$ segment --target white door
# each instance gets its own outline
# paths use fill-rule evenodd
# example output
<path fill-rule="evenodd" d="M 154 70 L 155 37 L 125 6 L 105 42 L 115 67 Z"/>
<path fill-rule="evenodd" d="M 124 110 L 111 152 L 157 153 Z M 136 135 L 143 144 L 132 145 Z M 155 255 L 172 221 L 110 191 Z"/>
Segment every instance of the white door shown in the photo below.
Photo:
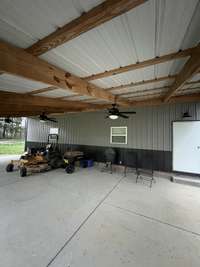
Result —
<path fill-rule="evenodd" d="M 173 122 L 173 171 L 177 171 L 200 174 L 200 121 L 183 121 L 179 122 Z"/>

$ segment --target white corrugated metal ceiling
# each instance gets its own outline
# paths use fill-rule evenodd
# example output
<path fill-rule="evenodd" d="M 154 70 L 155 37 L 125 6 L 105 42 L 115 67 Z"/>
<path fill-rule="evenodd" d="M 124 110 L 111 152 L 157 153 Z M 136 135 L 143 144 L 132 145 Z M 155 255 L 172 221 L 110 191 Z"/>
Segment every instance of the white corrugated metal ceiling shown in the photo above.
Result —
<path fill-rule="evenodd" d="M 144 4 L 93 29 L 66 43 L 42 55 L 41 58 L 65 70 L 82 77 L 127 65 L 173 52 L 195 46 L 200 42 L 200 0 L 150 0 Z M 78 17 L 103 1 L 99 0 L 72 0 L 68 1 L 62 0 L 57 1 L 51 0 L 38 0 L 34 1 L 30 0 L 1 0 L 0 15 L 0 38 L 22 48 L 26 48 L 54 31 L 59 27 Z M 133 71 L 120 74 L 113 77 L 104 78 L 92 81 L 95 84 L 103 88 L 108 88 L 130 83 L 178 73 L 188 58 L 184 58 Z M 4 74 L 0 76 L 0 90 L 13 91 L 23 93 L 42 88 L 48 87 L 49 85 L 38 83 L 10 75 Z M 166 81 L 159 83 L 154 83 L 141 86 L 124 88 L 113 92 L 114 94 L 141 91 L 169 85 L 172 81 Z M 60 89 L 53 91 L 39 94 L 51 97 L 62 97 L 75 94 L 72 92 Z M 96 102 L 89 97 L 75 96 L 74 100 L 82 100 L 90 102 Z M 199 76 L 192 79 L 194 80 L 200 78 Z M 198 88 L 193 91 L 198 92 Z M 138 95 L 134 92 L 133 96 Z M 197 83 L 196 85 L 192 87 L 198 87 Z"/>

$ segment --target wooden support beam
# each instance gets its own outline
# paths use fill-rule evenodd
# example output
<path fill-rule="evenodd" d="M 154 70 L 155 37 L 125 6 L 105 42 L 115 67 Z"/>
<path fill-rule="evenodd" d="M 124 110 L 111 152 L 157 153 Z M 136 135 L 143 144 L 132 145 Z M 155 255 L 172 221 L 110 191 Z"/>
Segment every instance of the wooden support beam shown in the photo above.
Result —
<path fill-rule="evenodd" d="M 8 114 L 12 115 L 18 113 L 16 114 L 21 114 L 20 111 L 24 112 L 23 114 L 25 114 L 27 110 L 27 115 L 36 111 L 40 114 L 44 111 L 50 110 L 48 111 L 51 113 L 75 112 L 90 111 L 94 111 L 104 109 L 109 105 L 102 104 L 100 105 L 89 103 L 77 101 L 73 101 L 59 100 L 55 98 L 42 97 L 38 96 L 24 94 L 14 93 L 4 91 L 0 91 L 0 118 L 5 113 L 5 109 L 7 110 Z"/>
<path fill-rule="evenodd" d="M 16 108 L 13 108 L 14 105 L 8 101 L 9 105 L 5 101 L 8 99 L 2 98 L 4 99 L 4 103 L 3 105 L 3 101 L 0 101 L 0 117 L 13 116 L 13 117 L 18 116 L 20 117 L 25 116 L 33 116 L 40 115 L 42 111 L 48 113 L 46 114 L 57 113 L 71 112 L 88 111 L 92 111 L 104 109 L 105 109 L 111 106 L 107 104 L 92 105 L 95 107 L 90 106 L 79 110 L 78 109 L 66 108 L 59 107 L 59 108 L 35 105 L 30 105 L 26 103 L 19 103 L 19 101 L 13 101 L 18 103 L 16 103 Z M 129 106 L 132 107 L 150 106 L 168 104 L 168 103 L 163 102 L 161 97 L 156 95 L 155 94 L 153 98 L 149 98 L 146 100 L 137 100 L 129 101 Z M 169 102 L 170 103 L 178 103 L 199 102 L 200 100 L 200 93 L 195 93 L 197 94 L 184 95 L 176 96 L 171 98 Z M 1 91 L 0 94 L 0 100 L 2 99 Z"/>
<path fill-rule="evenodd" d="M 172 97 L 169 102 L 163 102 L 162 97 L 156 97 L 149 99 L 141 101 L 132 101 L 130 105 L 130 106 L 134 107 L 151 106 L 163 105 L 171 103 L 184 103 L 195 102 L 199 102 L 200 100 L 200 93 L 195 93 L 197 94 L 192 94 L 176 96 Z"/>
<path fill-rule="evenodd" d="M 62 97 L 58 97 L 61 99 L 66 99 L 67 100 L 69 98 L 77 97 L 78 96 L 82 96 L 78 94 L 71 94 L 73 95 L 69 95 Z"/>
<path fill-rule="evenodd" d="M 60 109 L 60 108 L 68 110 L 80 110 L 88 108 L 96 108 L 96 105 L 86 103 L 77 101 L 72 101 L 58 100 L 54 98 L 43 97 L 30 95 L 24 94 L 5 92 L 7 91 L 0 91 L 0 104 L 2 104 L 13 105 L 10 107 L 17 105 L 26 106 L 28 105 L 33 106 L 37 106 L 42 107 L 40 106 L 52 107 Z"/>
<path fill-rule="evenodd" d="M 39 41 L 27 49 L 25 50 L 33 55 L 38 56 L 78 36 L 83 33 L 88 31 L 124 13 L 142 4 L 148 0 L 107 0 L 83 14 L 79 17 L 70 22 L 57 30 L 48 36 Z"/>
<path fill-rule="evenodd" d="M 144 97 L 149 95 L 150 94 L 156 94 L 157 91 L 162 91 L 159 93 L 165 93 L 166 90 L 170 88 L 166 86 L 167 87 L 161 87 L 150 89 L 142 90 L 134 91 L 136 92 L 123 93 L 123 97 L 130 100 L 131 99 L 135 97 L 140 97 L 144 96 Z M 192 91 L 190 92 L 200 89 L 200 87 L 188 87 L 181 90 L 182 94 L 187 93 L 185 92 L 189 92 Z M 122 94 L 119 95 L 122 96 Z M 136 96 L 133 95 L 136 94 Z M 145 94 L 146 93 L 148 94 Z"/>
<path fill-rule="evenodd" d="M 192 85 L 200 83 L 200 80 L 198 80 L 194 81 L 186 82 L 186 84 L 188 84 Z"/>
<path fill-rule="evenodd" d="M 180 72 L 177 76 L 174 82 L 167 93 L 163 100 L 165 102 L 169 101 L 169 100 L 172 96 L 178 90 L 190 79 L 196 74 L 199 72 L 200 68 L 200 45 L 198 45 L 193 51 L 190 58 L 185 64 L 181 71 Z"/>
<path fill-rule="evenodd" d="M 48 84 L 52 86 L 58 87 L 67 90 L 71 90 L 71 91 L 82 95 L 86 95 L 101 99 L 108 101 L 115 102 L 115 96 L 108 92 L 96 86 L 85 81 L 80 78 L 69 73 L 53 65 L 26 52 L 22 49 L 13 46 L 2 41 L 0 43 L 0 69 L 9 73 L 16 75 L 21 76 L 25 78 L 30 79 Z M 118 104 L 121 105 L 128 106 L 128 103 L 124 100 L 118 99 Z"/>
<path fill-rule="evenodd" d="M 48 92 L 59 89 L 60 88 L 54 87 L 56 86 L 53 86 L 49 87 L 38 89 L 32 91 L 27 93 L 29 95 L 41 94 L 40 93 Z"/>
<path fill-rule="evenodd" d="M 146 80 L 139 81 L 134 83 L 134 82 L 118 86 L 114 87 L 107 88 L 106 90 L 108 91 L 112 91 L 112 92 L 116 90 L 125 89 L 131 87 L 131 88 L 134 87 L 141 85 L 141 86 L 144 85 L 162 81 L 175 79 L 176 75 L 170 75 L 168 76 L 158 77 L 158 78 Z"/>
<path fill-rule="evenodd" d="M 174 75 L 169 75 L 171 76 L 165 76 L 153 79 L 146 80 L 142 81 L 140 81 L 133 83 L 126 84 L 114 87 L 107 88 L 106 90 L 110 91 L 114 92 L 113 91 L 122 89 L 126 89 L 136 87 L 140 85 L 142 86 L 143 85 L 159 82 L 166 80 L 174 79 L 178 76 Z M 116 95 L 120 96 L 132 94 L 136 92 L 141 92 L 143 91 L 139 90 L 137 91 L 118 93 Z M 194 81 L 186 82 L 187 85 L 192 85 L 200 83 L 200 80 L 196 80 L 198 81 Z M 170 87 L 168 86 L 164 87 L 162 87 L 163 89 L 168 88 Z M 151 90 L 161 89 L 162 88 L 153 88 L 155 89 L 151 89 Z M 150 90 L 150 89 L 146 89 L 144 90 L 146 91 Z"/>
<path fill-rule="evenodd" d="M 28 117 L 40 115 L 42 113 L 36 112 L 27 111 L 23 111 L 17 112 L 19 111 L 15 112 L 11 112 L 12 111 L 8 112 L 2 112 L 0 113 L 0 117 L 4 118 L 5 117 Z"/>
<path fill-rule="evenodd" d="M 15 105 L 1 104 L 0 107 L 0 115 L 1 117 L 6 116 L 15 116 L 19 115 L 26 116 L 35 115 L 39 115 L 43 113 L 44 111 L 46 114 L 57 113 L 62 113 L 66 112 L 71 111 L 66 109 L 51 107 L 42 106 L 24 105 L 18 105 L 20 104 Z M 79 111 L 78 109 L 77 111 Z"/>
<path fill-rule="evenodd" d="M 139 86 L 140 85 L 142 86 L 143 85 L 159 82 L 167 80 L 172 80 L 176 78 L 176 75 L 170 75 L 168 76 L 158 77 L 158 78 L 146 80 L 139 81 L 134 83 L 134 82 L 118 86 L 114 87 L 107 88 L 104 90 L 109 91 L 111 91 L 112 92 L 116 90 L 125 89 Z M 198 81 L 192 81 L 185 83 L 187 84 L 191 84 L 189 85 L 196 84 L 200 83 L 200 80 L 196 80 Z"/>
<path fill-rule="evenodd" d="M 147 94 L 149 95 L 139 95 L 129 98 L 130 102 L 131 100 L 134 101 L 141 101 L 153 98 L 155 98 L 163 96 L 165 94 L 162 92 L 153 92 L 151 93 Z"/>
<path fill-rule="evenodd" d="M 173 53 L 150 59 L 125 66 L 110 70 L 100 73 L 92 75 L 87 77 L 83 77 L 83 78 L 85 81 L 89 81 L 103 78 L 107 77 L 134 70 L 143 68 L 157 64 L 163 63 L 172 60 L 187 57 L 191 55 L 196 48 L 190 48 L 188 49 Z"/>
<path fill-rule="evenodd" d="M 151 89 L 140 90 L 129 92 L 117 94 L 117 96 L 125 96 L 123 97 L 136 94 L 144 94 L 144 97 L 146 92 L 147 93 L 146 95 L 149 95 L 147 94 L 153 92 L 161 90 L 165 90 L 169 89 L 169 86 L 162 86 L 164 87 L 159 87 Z"/>

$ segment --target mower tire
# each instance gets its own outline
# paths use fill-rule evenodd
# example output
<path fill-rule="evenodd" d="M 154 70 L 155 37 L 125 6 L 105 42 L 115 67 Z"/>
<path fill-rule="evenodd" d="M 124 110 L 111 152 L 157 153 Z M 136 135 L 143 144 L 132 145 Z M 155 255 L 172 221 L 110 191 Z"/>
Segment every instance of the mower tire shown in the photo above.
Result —
<path fill-rule="evenodd" d="M 6 171 L 9 172 L 13 172 L 14 166 L 12 163 L 9 163 L 6 168 Z"/>
<path fill-rule="evenodd" d="M 26 167 L 21 167 L 20 170 L 20 176 L 22 177 L 26 177 L 27 175 L 27 171 Z"/>

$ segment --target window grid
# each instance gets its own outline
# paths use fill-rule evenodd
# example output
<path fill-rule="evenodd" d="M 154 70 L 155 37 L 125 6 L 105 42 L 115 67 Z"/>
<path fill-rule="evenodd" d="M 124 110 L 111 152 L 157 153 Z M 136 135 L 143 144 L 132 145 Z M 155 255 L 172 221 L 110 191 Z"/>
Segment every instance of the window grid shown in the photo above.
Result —
<path fill-rule="evenodd" d="M 122 126 L 118 127 L 111 127 L 110 132 L 110 143 L 113 144 L 127 144 L 127 127 L 125 126 Z M 120 142 L 113 141 L 113 137 L 124 137 L 124 141 Z M 124 132 L 125 133 L 113 133 L 117 131 L 114 130 L 120 130 L 120 129 L 122 130 L 123 128 Z"/>

